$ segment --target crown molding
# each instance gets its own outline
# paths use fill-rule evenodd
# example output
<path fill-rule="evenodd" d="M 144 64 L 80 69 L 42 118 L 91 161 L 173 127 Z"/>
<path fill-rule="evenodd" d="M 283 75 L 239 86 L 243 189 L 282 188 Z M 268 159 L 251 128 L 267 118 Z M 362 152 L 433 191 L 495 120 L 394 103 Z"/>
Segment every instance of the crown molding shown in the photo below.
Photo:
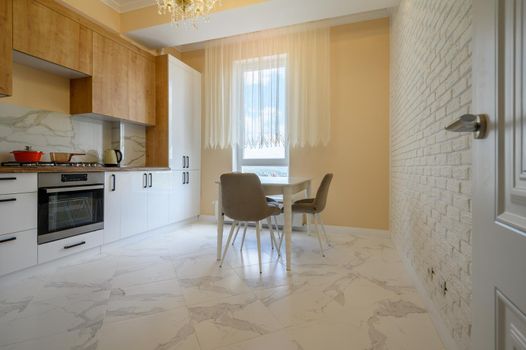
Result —
<path fill-rule="evenodd" d="M 122 3 L 118 0 L 99 0 L 119 13 L 123 13 L 155 5 L 155 0 L 137 0 L 127 1 L 126 3 Z"/>

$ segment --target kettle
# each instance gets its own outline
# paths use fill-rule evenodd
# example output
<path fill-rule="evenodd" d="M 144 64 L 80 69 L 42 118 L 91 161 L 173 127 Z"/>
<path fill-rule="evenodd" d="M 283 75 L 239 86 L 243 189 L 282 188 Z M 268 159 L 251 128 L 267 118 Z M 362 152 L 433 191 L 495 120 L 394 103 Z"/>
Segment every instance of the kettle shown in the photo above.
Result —
<path fill-rule="evenodd" d="M 120 166 L 120 162 L 122 161 L 123 155 L 121 151 L 119 150 L 109 149 L 104 152 L 104 157 L 103 161 L 105 166 L 113 167 L 117 167 Z"/>

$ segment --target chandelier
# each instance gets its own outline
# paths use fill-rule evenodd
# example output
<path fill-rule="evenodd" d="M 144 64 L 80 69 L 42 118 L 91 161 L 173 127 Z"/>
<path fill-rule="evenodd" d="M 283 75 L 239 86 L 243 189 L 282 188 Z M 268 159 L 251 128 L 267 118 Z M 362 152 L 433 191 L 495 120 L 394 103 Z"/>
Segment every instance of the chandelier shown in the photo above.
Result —
<path fill-rule="evenodd" d="M 199 19 L 207 19 L 211 11 L 216 5 L 220 4 L 221 0 L 156 0 L 159 14 L 162 15 L 169 14 L 172 22 L 170 23 L 178 25 L 178 21 L 185 21 L 190 20 L 195 27 Z"/>

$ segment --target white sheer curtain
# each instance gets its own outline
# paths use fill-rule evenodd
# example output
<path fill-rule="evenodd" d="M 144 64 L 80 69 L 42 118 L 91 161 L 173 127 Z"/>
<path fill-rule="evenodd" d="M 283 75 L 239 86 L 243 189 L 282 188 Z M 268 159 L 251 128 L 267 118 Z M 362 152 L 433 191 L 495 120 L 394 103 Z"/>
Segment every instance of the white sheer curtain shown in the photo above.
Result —
<path fill-rule="evenodd" d="M 330 137 L 330 33 L 328 28 L 320 29 L 295 29 L 285 31 L 271 31 L 225 39 L 210 43 L 205 50 L 205 147 L 210 148 L 226 148 L 243 142 L 251 147 L 263 147 L 286 143 L 293 147 L 326 145 Z"/>

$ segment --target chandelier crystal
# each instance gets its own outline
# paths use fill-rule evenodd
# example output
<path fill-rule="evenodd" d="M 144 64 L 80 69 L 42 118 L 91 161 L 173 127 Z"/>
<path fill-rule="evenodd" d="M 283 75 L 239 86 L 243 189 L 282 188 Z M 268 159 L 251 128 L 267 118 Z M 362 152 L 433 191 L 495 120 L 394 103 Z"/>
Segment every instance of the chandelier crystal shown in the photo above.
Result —
<path fill-rule="evenodd" d="M 220 4 L 221 0 L 156 0 L 158 11 L 160 15 L 170 15 L 171 23 L 178 25 L 180 21 L 186 22 L 184 21 L 190 20 L 193 25 L 196 26 L 198 21 L 202 19 L 207 19 L 210 13 L 215 6 Z"/>

